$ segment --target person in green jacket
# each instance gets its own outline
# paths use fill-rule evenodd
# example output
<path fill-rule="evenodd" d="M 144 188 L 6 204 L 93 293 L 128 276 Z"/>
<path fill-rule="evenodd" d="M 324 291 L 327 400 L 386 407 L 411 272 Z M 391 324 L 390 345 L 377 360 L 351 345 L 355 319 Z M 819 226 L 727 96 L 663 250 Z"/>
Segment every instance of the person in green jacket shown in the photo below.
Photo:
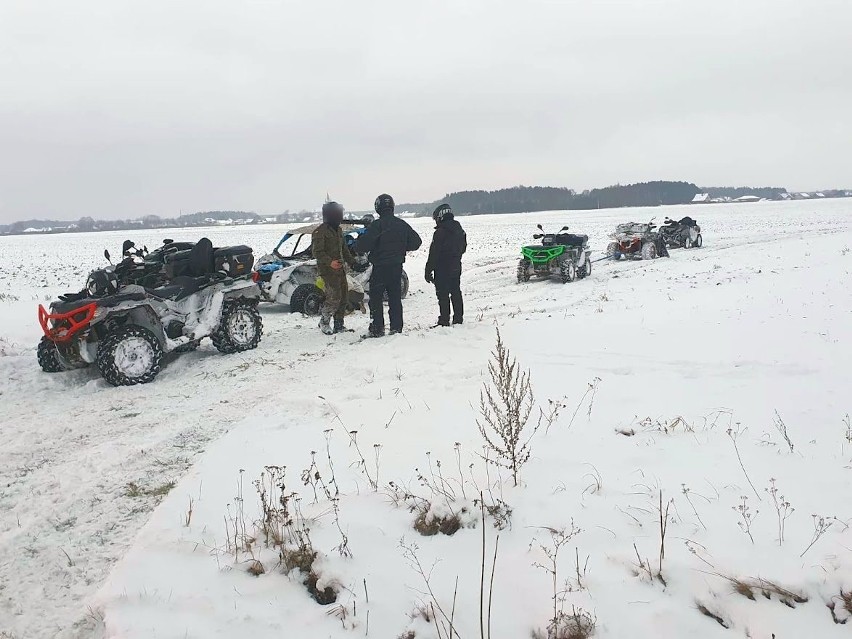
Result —
<path fill-rule="evenodd" d="M 357 269 L 357 263 L 346 245 L 340 226 L 342 222 L 344 209 L 339 203 L 331 201 L 324 204 L 322 208 L 323 223 L 312 233 L 312 253 L 317 262 L 319 275 L 323 278 L 325 298 L 321 311 L 320 328 L 323 333 L 328 335 L 345 331 L 344 318 L 347 305 L 348 288 L 344 264 Z M 332 326 L 331 321 L 332 317 L 334 321 Z"/>

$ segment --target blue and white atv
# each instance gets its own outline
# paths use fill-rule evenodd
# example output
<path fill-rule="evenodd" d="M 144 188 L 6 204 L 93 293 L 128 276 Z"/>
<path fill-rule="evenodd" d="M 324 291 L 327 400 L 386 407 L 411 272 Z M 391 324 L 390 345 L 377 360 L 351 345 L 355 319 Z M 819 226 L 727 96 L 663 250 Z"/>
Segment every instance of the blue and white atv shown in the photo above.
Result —
<path fill-rule="evenodd" d="M 253 278 L 260 287 L 262 300 L 289 306 L 290 312 L 298 312 L 313 316 L 318 315 L 325 297 L 323 280 L 318 273 L 316 261 L 312 256 L 311 235 L 318 227 L 319 222 L 287 231 L 271 253 L 258 259 L 254 267 Z M 370 275 L 373 267 L 369 266 L 366 270 L 360 273 L 352 271 L 347 267 L 346 273 L 349 290 L 348 312 L 359 310 L 366 313 Z M 341 228 L 350 250 L 359 236 L 364 233 L 373 220 L 370 215 L 360 219 L 344 219 Z M 409 287 L 408 275 L 403 270 L 402 279 L 402 298 L 406 297 Z M 367 263 L 367 256 L 355 256 L 360 261 Z"/>

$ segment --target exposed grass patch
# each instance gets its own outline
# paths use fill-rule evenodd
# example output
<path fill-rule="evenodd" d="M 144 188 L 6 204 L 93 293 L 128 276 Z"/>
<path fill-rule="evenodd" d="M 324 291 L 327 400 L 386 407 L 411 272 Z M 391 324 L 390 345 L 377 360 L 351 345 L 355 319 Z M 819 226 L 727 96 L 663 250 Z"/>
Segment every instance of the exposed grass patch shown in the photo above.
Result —
<path fill-rule="evenodd" d="M 709 608 L 700 602 L 696 602 L 697 608 L 700 613 L 705 616 L 712 619 L 718 623 L 718 624 L 727 629 L 730 627 L 726 621 L 719 615 L 710 610 Z"/>
<path fill-rule="evenodd" d="M 418 513 L 413 526 L 416 531 L 424 536 L 433 536 L 439 533 L 450 536 L 456 533 L 462 526 L 459 515 L 453 513 L 443 516 L 435 515 L 428 511 Z"/>
<path fill-rule="evenodd" d="M 171 481 L 151 488 L 141 486 L 135 482 L 130 482 L 126 485 L 124 495 L 131 498 L 150 497 L 150 496 L 161 497 L 167 495 L 176 485 L 175 481 Z"/>

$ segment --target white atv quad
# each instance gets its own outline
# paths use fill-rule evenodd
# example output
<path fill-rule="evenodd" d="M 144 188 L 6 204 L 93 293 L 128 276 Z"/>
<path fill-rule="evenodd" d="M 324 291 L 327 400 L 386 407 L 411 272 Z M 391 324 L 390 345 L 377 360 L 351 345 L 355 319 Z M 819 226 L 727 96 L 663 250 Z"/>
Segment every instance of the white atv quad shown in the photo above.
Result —
<path fill-rule="evenodd" d="M 289 306 L 290 311 L 312 316 L 318 315 L 325 298 L 323 281 L 318 272 L 316 260 L 312 258 L 311 243 L 311 234 L 319 227 L 318 223 L 291 230 L 285 234 L 271 253 L 258 259 L 254 267 L 253 279 L 258 283 L 263 300 Z M 359 310 L 366 313 L 366 305 L 369 301 L 368 290 L 372 268 L 365 257 L 356 257 L 367 268 L 362 272 L 354 272 L 347 267 L 346 272 L 349 291 L 348 312 Z M 347 243 L 351 245 L 372 221 L 368 217 L 361 220 L 345 220 L 341 226 Z M 403 299 L 407 296 L 409 285 L 408 275 L 403 271 L 401 284 Z"/>
<path fill-rule="evenodd" d="M 203 338 L 209 337 L 220 352 L 231 353 L 255 348 L 262 337 L 262 321 L 257 309 L 260 292 L 249 271 L 253 258 L 250 247 L 238 246 L 214 249 L 208 239 L 204 238 L 190 249 L 171 253 L 165 259 L 165 283 L 154 289 L 128 282 L 128 273 L 139 270 L 136 258 L 130 255 L 119 264 L 94 271 L 89 276 L 86 288 L 79 293 L 63 295 L 47 309 L 39 305 L 39 320 L 44 333 L 37 350 L 39 364 L 45 372 L 54 372 L 96 364 L 103 378 L 114 386 L 148 383 L 158 375 L 165 353 L 194 350 Z"/>

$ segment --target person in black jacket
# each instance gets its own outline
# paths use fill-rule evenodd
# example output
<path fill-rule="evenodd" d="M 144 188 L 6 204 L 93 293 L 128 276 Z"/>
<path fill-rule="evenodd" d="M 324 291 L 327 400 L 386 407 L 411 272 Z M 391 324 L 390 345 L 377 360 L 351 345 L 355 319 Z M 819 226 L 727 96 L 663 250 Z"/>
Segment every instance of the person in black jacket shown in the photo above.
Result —
<path fill-rule="evenodd" d="M 355 251 L 360 254 L 368 253 L 370 262 L 373 266 L 369 288 L 369 303 L 371 315 L 371 322 L 368 333 L 368 337 L 381 337 L 385 334 L 384 321 L 383 296 L 387 292 L 388 304 L 388 312 L 391 334 L 401 333 L 403 326 L 403 311 L 401 297 L 402 266 L 405 260 L 406 252 L 417 250 L 423 241 L 410 225 L 394 215 L 394 200 L 390 195 L 382 194 L 375 199 L 375 209 L 379 216 L 358 239 L 355 246 Z"/>
<path fill-rule="evenodd" d="M 459 222 L 455 220 L 451 207 L 447 204 L 440 204 L 432 214 L 436 225 L 425 271 L 426 283 L 434 283 L 439 306 L 438 326 L 450 326 L 450 305 L 452 301 L 453 316 L 452 324 L 463 324 L 463 302 L 460 284 L 462 256 L 467 248 L 466 235 Z"/>

